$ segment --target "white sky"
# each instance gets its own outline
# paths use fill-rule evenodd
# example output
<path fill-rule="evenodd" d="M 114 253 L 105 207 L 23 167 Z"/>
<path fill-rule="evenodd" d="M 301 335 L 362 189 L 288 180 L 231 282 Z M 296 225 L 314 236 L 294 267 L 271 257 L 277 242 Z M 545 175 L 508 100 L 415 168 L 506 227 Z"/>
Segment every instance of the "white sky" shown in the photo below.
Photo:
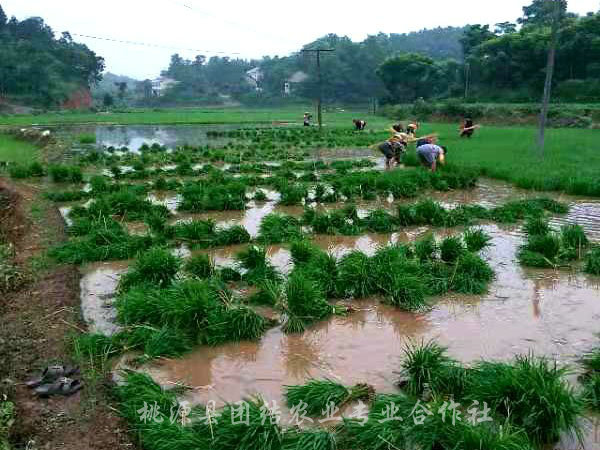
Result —
<path fill-rule="evenodd" d="M 0 0 L 2 6 L 8 16 L 14 15 L 20 20 L 33 16 L 41 16 L 58 33 L 64 31 L 113 39 L 144 42 L 173 48 L 152 48 L 107 42 L 73 36 L 77 40 L 85 43 L 106 60 L 107 70 L 140 79 L 156 77 L 167 66 L 171 55 L 176 52 L 189 59 L 200 53 L 210 56 L 220 52 L 242 57 L 283 56 L 328 33 L 347 35 L 356 41 L 378 32 L 401 33 L 440 26 L 462 26 L 468 23 L 494 24 L 505 21 L 515 21 L 529 0 L 423 0 L 403 1 L 381 0 L 301 0 L 284 2 L 280 0 L 73 0 Z M 569 0 L 569 11 L 581 14 L 600 10 L 600 0 Z"/>

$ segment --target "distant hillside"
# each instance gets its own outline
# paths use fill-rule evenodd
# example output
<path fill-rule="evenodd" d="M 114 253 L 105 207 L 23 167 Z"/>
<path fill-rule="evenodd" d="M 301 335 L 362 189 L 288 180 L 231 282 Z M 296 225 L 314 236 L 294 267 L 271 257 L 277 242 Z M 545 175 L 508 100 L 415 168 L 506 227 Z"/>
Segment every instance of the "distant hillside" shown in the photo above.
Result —
<path fill-rule="evenodd" d="M 390 52 L 407 52 L 422 53 L 436 59 L 446 59 L 450 58 L 460 60 L 463 56 L 462 46 L 460 40 L 464 32 L 465 28 L 461 27 L 451 27 L 441 28 L 440 27 L 433 29 L 425 29 L 420 31 L 403 34 L 393 34 L 389 35 L 389 46 Z"/>

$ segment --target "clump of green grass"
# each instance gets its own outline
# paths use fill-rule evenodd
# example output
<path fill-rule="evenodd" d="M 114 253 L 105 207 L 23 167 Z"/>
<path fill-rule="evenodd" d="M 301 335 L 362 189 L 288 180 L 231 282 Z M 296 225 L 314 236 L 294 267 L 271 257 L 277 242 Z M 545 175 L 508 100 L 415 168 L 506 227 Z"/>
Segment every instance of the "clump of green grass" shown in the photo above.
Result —
<path fill-rule="evenodd" d="M 236 259 L 241 268 L 246 270 L 242 278 L 250 284 L 257 284 L 265 280 L 279 281 L 281 280 L 281 276 L 272 264 L 268 261 L 265 249 L 251 244 L 250 246 L 236 255 Z"/>
<path fill-rule="evenodd" d="M 184 267 L 185 272 L 194 276 L 201 279 L 205 279 L 212 278 L 215 274 L 215 268 L 214 263 L 208 255 L 204 254 L 201 254 L 194 256 L 187 261 Z"/>
<path fill-rule="evenodd" d="M 367 297 L 375 292 L 375 287 L 371 277 L 372 265 L 368 256 L 359 251 L 352 251 L 340 260 L 338 266 L 338 291 L 340 294 L 357 298 L 363 298 Z"/>
<path fill-rule="evenodd" d="M 300 221 L 292 216 L 277 214 L 268 214 L 261 222 L 257 241 L 263 244 L 274 244 L 302 239 L 303 237 L 302 226 Z"/>
<path fill-rule="evenodd" d="M 454 262 L 465 252 L 465 248 L 463 243 L 460 238 L 451 236 L 443 239 L 439 246 L 440 248 L 441 259 L 445 262 L 449 263 Z"/>
<path fill-rule="evenodd" d="M 498 362 L 481 362 L 471 370 L 465 399 L 488 403 L 492 410 L 509 420 L 512 424 L 523 429 L 534 443 L 538 445 L 550 444 L 558 441 L 563 434 L 580 436 L 580 424 L 578 420 L 582 410 L 582 404 L 575 392 L 565 379 L 567 370 L 544 358 L 537 358 L 532 355 L 517 356 L 513 364 Z"/>
<path fill-rule="evenodd" d="M 226 405 L 222 412 L 222 417 L 227 419 L 219 421 L 218 425 L 214 426 L 214 437 L 211 448 L 226 450 L 280 450 L 283 442 L 284 435 L 273 413 L 269 411 L 264 401 L 260 398 L 246 400 L 248 407 L 248 423 L 238 423 L 228 419 L 234 416 L 237 406 L 235 405 Z"/>
<path fill-rule="evenodd" d="M 463 235 L 463 238 L 469 252 L 478 252 L 489 246 L 492 239 L 487 233 L 480 229 L 467 229 Z"/>
<path fill-rule="evenodd" d="M 600 275 L 600 247 L 594 247 L 588 254 L 586 257 L 585 268 L 585 272 L 594 275 Z"/>
<path fill-rule="evenodd" d="M 357 210 L 354 205 L 349 205 L 341 210 L 332 211 L 327 213 L 319 213 L 311 209 L 306 209 L 303 219 L 306 224 L 312 226 L 314 232 L 319 234 L 338 235 L 336 234 L 353 236 L 362 234 L 365 229 L 365 223 L 359 218 Z"/>
<path fill-rule="evenodd" d="M 326 299 L 320 284 L 302 272 L 295 271 L 290 274 L 285 289 L 285 301 L 284 310 L 288 319 L 284 324 L 283 328 L 285 332 L 297 332 L 299 328 L 303 329 L 310 324 L 323 319 L 337 312 L 336 308 L 329 304 Z"/>
<path fill-rule="evenodd" d="M 258 340 L 264 333 L 268 326 L 267 320 L 248 307 L 243 305 L 227 305 L 223 308 L 217 308 L 212 310 L 208 316 L 208 324 L 202 336 L 202 341 L 209 345 L 213 346 L 228 342 L 237 342 L 247 340 L 251 341 Z"/>
<path fill-rule="evenodd" d="M 482 294 L 487 292 L 488 286 L 494 277 L 494 272 L 487 262 L 483 260 L 480 256 L 470 252 L 464 252 L 457 258 L 453 275 L 450 281 L 450 288 L 456 292 L 467 294 Z"/>
<path fill-rule="evenodd" d="M 264 190 L 259 189 L 255 192 L 254 199 L 255 201 L 259 202 L 263 202 L 267 200 L 268 199 L 267 195 Z"/>
<path fill-rule="evenodd" d="M 309 194 L 305 186 L 298 184 L 287 184 L 287 183 L 280 188 L 281 197 L 280 204 L 289 206 L 302 204 L 303 199 Z"/>
<path fill-rule="evenodd" d="M 307 404 L 306 411 L 308 415 L 315 416 L 326 415 L 328 407 L 332 404 L 339 408 L 351 401 L 362 400 L 369 401 L 374 394 L 373 388 L 365 384 L 359 384 L 350 388 L 330 379 L 319 380 L 315 379 L 311 379 L 305 385 L 285 386 L 285 392 L 287 404 L 290 408 L 297 406 L 303 403 Z"/>
<path fill-rule="evenodd" d="M 296 241 L 291 246 L 292 259 L 294 263 L 294 272 L 301 272 L 304 276 L 309 278 L 318 283 L 321 289 L 327 297 L 331 297 L 335 296 L 338 273 L 337 262 L 334 257 L 308 241 Z"/>
<path fill-rule="evenodd" d="M 388 233 L 394 231 L 397 227 L 397 223 L 396 218 L 384 210 L 379 209 L 373 211 L 368 215 L 364 221 L 367 228 L 370 231 L 378 233 Z"/>
<path fill-rule="evenodd" d="M 415 275 L 401 273 L 393 271 L 390 275 L 390 283 L 383 288 L 386 295 L 386 302 L 394 306 L 411 311 L 415 311 L 422 310 L 426 305 L 426 289 L 423 283 L 423 279 Z"/>
<path fill-rule="evenodd" d="M 205 183 L 186 183 L 181 190 L 182 200 L 178 210 L 190 212 L 219 211 L 234 210 L 244 210 L 246 203 L 246 185 L 238 182 L 212 183 L 207 182 Z"/>
<path fill-rule="evenodd" d="M 153 359 L 159 357 L 179 357 L 193 349 L 193 342 L 189 334 L 184 330 L 164 325 L 160 329 L 146 325 L 139 325 L 125 331 L 120 332 L 114 338 L 119 344 L 128 349 L 141 350 L 144 355 L 143 359 Z"/>
<path fill-rule="evenodd" d="M 79 135 L 78 139 L 80 144 L 95 144 L 96 142 L 96 135 L 91 133 L 83 133 Z"/>
<path fill-rule="evenodd" d="M 59 165 L 50 165 L 48 168 L 48 172 L 52 181 L 58 183 L 63 183 L 67 182 L 72 183 L 81 183 L 83 180 L 83 175 L 80 167 L 75 166 Z"/>
<path fill-rule="evenodd" d="M 582 357 L 581 362 L 585 370 L 585 371 L 580 378 L 583 385 L 582 399 L 587 407 L 595 411 L 600 411 L 600 347 L 596 347 L 591 351 L 587 353 Z"/>
<path fill-rule="evenodd" d="M 13 164 L 9 166 L 9 175 L 14 179 L 21 179 L 33 177 L 42 177 L 46 175 L 46 171 L 42 165 L 37 160 L 26 165 L 18 164 Z"/>
<path fill-rule="evenodd" d="M 542 216 L 534 216 L 529 218 L 528 218 L 524 225 L 524 231 L 529 235 L 546 235 L 550 233 L 550 228 L 548 222 L 546 218 Z"/>
<path fill-rule="evenodd" d="M 404 349 L 404 358 L 401 369 L 401 387 L 412 395 L 420 397 L 427 389 L 432 395 L 455 394 L 463 393 L 465 377 L 453 376 L 461 370 L 457 362 L 447 355 L 447 348 L 441 346 L 432 340 L 428 342 L 414 343 L 407 344 Z M 450 385 L 448 381 L 455 382 Z"/>
<path fill-rule="evenodd" d="M 172 283 L 181 267 L 181 260 L 165 248 L 155 247 L 139 255 L 132 267 L 120 280 L 120 290 L 127 290 L 136 285 L 147 284 L 159 287 L 166 287 Z"/>
<path fill-rule="evenodd" d="M 580 255 L 584 249 L 588 247 L 589 241 L 583 229 L 580 225 L 566 225 L 561 228 L 561 234 L 560 232 L 561 242 L 562 246 L 568 249 L 572 249 L 577 251 Z"/>
<path fill-rule="evenodd" d="M 436 254 L 438 250 L 438 247 L 432 234 L 428 234 L 427 236 L 415 242 L 415 253 L 418 259 L 422 262 L 434 259 Z"/>

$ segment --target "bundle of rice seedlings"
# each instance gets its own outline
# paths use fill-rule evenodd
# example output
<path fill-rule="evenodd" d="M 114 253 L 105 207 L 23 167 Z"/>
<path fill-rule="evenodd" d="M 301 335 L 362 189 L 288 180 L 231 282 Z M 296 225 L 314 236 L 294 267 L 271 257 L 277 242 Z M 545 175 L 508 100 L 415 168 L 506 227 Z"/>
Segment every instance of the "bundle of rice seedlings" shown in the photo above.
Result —
<path fill-rule="evenodd" d="M 264 217 L 260 225 L 257 241 L 263 244 L 274 244 L 303 239 L 302 226 L 299 220 L 291 216 L 276 214 L 270 214 Z"/>
<path fill-rule="evenodd" d="M 358 298 L 365 298 L 376 292 L 376 287 L 372 278 L 372 265 L 368 256 L 361 252 L 355 250 L 344 256 L 338 263 L 338 292 L 342 295 Z"/>
<path fill-rule="evenodd" d="M 548 222 L 546 218 L 542 216 L 534 216 L 527 219 L 524 226 L 524 230 L 529 236 L 540 235 L 546 235 L 550 233 L 550 228 Z"/>
<path fill-rule="evenodd" d="M 414 399 L 401 395 L 377 395 L 368 415 L 368 420 L 365 422 L 359 419 L 350 419 L 344 418 L 339 437 L 339 448 L 380 450 L 401 449 L 407 448 L 406 443 L 407 419 L 416 403 Z M 390 412 L 396 413 L 390 418 Z M 402 420 L 398 420 L 401 416 Z"/>
<path fill-rule="evenodd" d="M 415 242 L 415 254 L 418 259 L 423 262 L 435 259 L 436 254 L 438 249 L 436 244 L 435 239 L 432 234 L 428 234 L 425 238 L 420 239 Z"/>
<path fill-rule="evenodd" d="M 284 436 L 284 440 L 282 450 L 304 450 L 308 449 L 315 450 L 338 450 L 336 434 L 331 432 L 318 430 L 287 430 Z"/>
<path fill-rule="evenodd" d="M 212 243 L 214 247 L 215 246 L 223 246 L 238 245 L 248 243 L 251 241 L 251 237 L 247 230 L 243 226 L 237 225 L 233 226 L 217 231 L 214 239 Z"/>
<path fill-rule="evenodd" d="M 281 302 L 283 295 L 283 285 L 279 282 L 267 280 L 257 283 L 258 291 L 250 296 L 248 299 L 249 304 L 271 306 L 273 307 L 277 305 Z"/>
<path fill-rule="evenodd" d="M 397 223 L 401 226 L 410 226 L 416 224 L 416 220 L 415 216 L 414 209 L 411 205 L 406 205 L 402 204 L 398 206 L 397 211 L 396 219 Z"/>
<path fill-rule="evenodd" d="M 259 189 L 255 192 L 254 199 L 255 201 L 259 202 L 263 202 L 267 200 L 268 199 L 267 195 L 264 190 Z"/>
<path fill-rule="evenodd" d="M 139 350 L 143 351 L 145 359 L 153 359 L 159 357 L 178 357 L 190 351 L 193 347 L 193 340 L 189 333 L 179 328 L 171 327 L 167 325 L 157 328 L 146 325 L 140 325 L 121 332 L 114 336 L 115 341 L 125 348 Z"/>
<path fill-rule="evenodd" d="M 121 350 L 111 337 L 99 334 L 84 333 L 76 336 L 73 340 L 73 349 L 76 361 L 81 364 L 87 364 L 92 368 L 101 368 L 102 371 L 108 367 L 108 359 L 119 354 Z"/>
<path fill-rule="evenodd" d="M 485 248 L 489 246 L 492 239 L 488 234 L 484 231 L 480 229 L 467 229 L 463 235 L 463 239 L 467 247 L 468 251 L 473 252 L 478 252 Z"/>
<path fill-rule="evenodd" d="M 211 448 L 223 450 L 280 450 L 284 439 L 283 432 L 274 413 L 269 411 L 265 402 L 260 398 L 244 400 L 248 406 L 247 418 L 248 422 L 236 422 L 229 419 L 235 415 L 240 406 L 234 405 L 226 405 L 222 412 L 222 419 L 214 428 L 214 437 Z"/>
<path fill-rule="evenodd" d="M 553 234 L 547 234 L 545 235 L 535 235 L 529 236 L 526 244 L 524 248 L 530 251 L 539 253 L 550 260 L 554 260 L 560 252 L 561 247 L 560 238 Z"/>
<path fill-rule="evenodd" d="M 518 255 L 519 262 L 523 265 L 527 267 L 546 268 L 550 268 L 555 267 L 555 263 L 547 258 L 542 254 L 537 252 L 533 252 L 522 248 L 519 252 Z"/>
<path fill-rule="evenodd" d="M 82 169 L 76 166 L 58 165 L 50 165 L 48 168 L 48 173 L 52 181 L 56 183 L 62 183 L 66 182 L 73 183 L 81 183 L 83 179 Z"/>
<path fill-rule="evenodd" d="M 487 292 L 489 284 L 494 278 L 494 272 L 487 262 L 477 255 L 470 252 L 464 252 L 457 260 L 452 277 L 450 281 L 451 289 L 459 293 L 480 295 Z"/>
<path fill-rule="evenodd" d="M 401 385 L 409 394 L 419 397 L 427 390 L 434 395 L 439 394 L 452 394 L 456 391 L 461 393 L 463 389 L 460 378 L 455 376 L 452 372 L 457 370 L 459 364 L 447 355 L 447 348 L 440 345 L 434 341 L 425 342 L 423 341 L 419 343 L 409 343 L 403 348 L 404 356 L 400 372 L 401 378 Z M 456 381 L 454 385 L 447 385 L 448 380 Z"/>
<path fill-rule="evenodd" d="M 292 260 L 295 265 L 298 265 L 307 263 L 323 251 L 311 242 L 307 240 L 299 240 L 292 243 L 290 247 L 290 251 L 292 256 Z"/>
<path fill-rule="evenodd" d="M 280 189 L 281 197 L 280 204 L 289 206 L 301 204 L 303 200 L 308 194 L 307 189 L 302 185 L 298 184 L 294 184 L 290 185 L 286 183 L 287 184 Z"/>
<path fill-rule="evenodd" d="M 596 411 L 600 410 L 600 348 L 596 348 L 587 353 L 580 359 L 585 371 L 580 378 L 583 385 L 583 390 L 582 397 L 586 406 Z"/>
<path fill-rule="evenodd" d="M 440 249 L 441 259 L 445 262 L 454 262 L 465 252 L 465 248 L 460 238 L 456 237 L 445 237 L 440 244 Z"/>
<path fill-rule="evenodd" d="M 285 386 L 285 393 L 288 407 L 292 408 L 303 403 L 307 404 L 306 410 L 308 415 L 313 416 L 323 416 L 327 414 L 328 407 L 333 403 L 336 407 L 340 407 L 349 402 L 360 400 L 369 401 L 374 394 L 373 388 L 365 384 L 359 384 L 350 388 L 330 379 L 319 380 L 312 379 L 303 385 Z"/>
<path fill-rule="evenodd" d="M 382 289 L 386 295 L 385 302 L 395 306 L 410 311 L 416 311 L 423 310 L 426 305 L 425 297 L 426 291 L 423 279 L 417 276 L 394 272 L 391 276 L 391 282 Z"/>
<path fill-rule="evenodd" d="M 181 260 L 175 256 L 167 249 L 159 247 L 154 247 L 139 255 L 132 267 L 121 279 L 119 285 L 120 289 L 125 291 L 136 285 L 144 284 L 148 284 L 160 287 L 166 287 L 172 283 L 181 266 Z"/>
<path fill-rule="evenodd" d="M 542 216 L 545 210 L 553 213 L 562 214 L 568 212 L 568 207 L 563 204 L 547 198 L 537 198 L 539 199 L 520 200 L 508 202 L 501 206 L 495 208 L 490 211 L 490 217 L 499 222 L 506 223 L 514 223 L 526 217 Z"/>
<path fill-rule="evenodd" d="M 215 273 L 215 268 L 214 263 L 208 255 L 204 254 L 201 254 L 194 256 L 188 260 L 184 267 L 184 271 L 196 277 L 201 279 L 205 279 L 213 277 Z"/>
<path fill-rule="evenodd" d="M 584 267 L 585 272 L 594 275 L 600 275 L 600 247 L 595 247 L 586 255 L 585 269 Z"/>
<path fill-rule="evenodd" d="M 215 346 L 228 342 L 253 341 L 260 339 L 268 327 L 268 323 L 266 319 L 258 314 L 254 310 L 243 305 L 229 305 L 224 308 L 217 308 L 209 312 L 207 320 L 208 324 L 202 331 L 202 341 L 208 345 Z"/>
<path fill-rule="evenodd" d="M 589 245 L 589 241 L 583 229 L 580 225 L 566 225 L 561 228 L 560 235 L 561 243 L 565 248 L 577 250 L 579 254 Z"/>
<path fill-rule="evenodd" d="M 299 319 L 307 325 L 325 318 L 335 313 L 335 308 L 327 302 L 325 295 L 319 283 L 308 277 L 302 272 L 295 271 L 289 276 L 286 288 L 286 303 L 285 308 L 287 312 Z"/>
<path fill-rule="evenodd" d="M 582 411 L 582 402 L 565 379 L 566 369 L 557 367 L 556 362 L 551 362 L 544 358 L 537 358 L 532 355 L 517 356 L 513 364 L 498 362 L 481 362 L 471 371 L 465 400 L 472 401 L 487 402 L 492 410 L 508 419 L 512 424 L 525 430 L 531 441 L 537 445 L 554 444 L 564 435 L 581 436 L 579 417 Z"/>
<path fill-rule="evenodd" d="M 444 226 L 447 218 L 447 212 L 441 205 L 429 199 L 420 202 L 414 205 L 414 219 L 416 224 L 423 224 L 435 226 Z"/>
<path fill-rule="evenodd" d="M 196 242 L 195 243 L 201 247 L 210 247 L 216 236 L 216 223 L 212 220 L 195 220 L 191 221 L 178 223 L 172 228 L 174 229 L 173 234 L 176 239 Z"/>
<path fill-rule="evenodd" d="M 397 229 L 396 218 L 384 210 L 379 209 L 371 212 L 364 221 L 366 225 L 368 230 L 377 233 L 389 233 Z"/>
<path fill-rule="evenodd" d="M 223 267 L 217 271 L 217 275 L 219 279 L 220 279 L 224 282 L 236 282 L 242 280 L 242 274 L 237 270 L 231 267 Z"/>
<path fill-rule="evenodd" d="M 182 201 L 179 206 L 179 210 L 191 212 L 216 211 L 241 210 L 245 209 L 246 199 L 246 186 L 238 182 L 227 182 L 223 180 L 207 180 L 206 183 L 189 183 L 185 184 L 182 190 Z"/>
<path fill-rule="evenodd" d="M 246 271 L 243 276 L 243 279 L 250 284 L 256 284 L 264 280 L 281 281 L 281 276 L 268 260 L 267 258 L 265 249 L 257 246 L 250 245 L 249 247 L 236 255 L 236 259 L 239 265 Z"/>

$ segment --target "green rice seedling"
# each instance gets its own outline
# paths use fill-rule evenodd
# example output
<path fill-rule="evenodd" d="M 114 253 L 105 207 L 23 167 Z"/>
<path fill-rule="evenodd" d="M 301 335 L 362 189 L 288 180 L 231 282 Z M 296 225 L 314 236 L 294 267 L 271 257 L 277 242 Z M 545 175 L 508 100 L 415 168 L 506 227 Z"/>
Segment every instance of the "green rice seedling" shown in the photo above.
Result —
<path fill-rule="evenodd" d="M 284 439 L 282 450 L 303 450 L 307 449 L 316 450 L 337 450 L 337 441 L 336 434 L 328 431 L 316 430 L 287 430 Z"/>
<path fill-rule="evenodd" d="M 217 234 L 216 229 L 216 224 L 214 221 L 209 219 L 210 220 L 195 220 L 187 222 L 180 222 L 173 227 L 173 234 L 176 239 L 194 242 L 197 246 L 207 248 L 212 246 Z"/>
<path fill-rule="evenodd" d="M 529 251 L 529 250 L 522 248 L 518 253 L 518 258 L 520 263 L 526 267 L 547 268 L 551 268 L 555 267 L 555 263 L 547 258 L 543 255 L 541 253 Z"/>
<path fill-rule="evenodd" d="M 258 291 L 250 296 L 248 299 L 248 303 L 255 305 L 262 305 L 274 307 L 281 303 L 283 296 L 283 287 L 282 283 L 269 280 L 265 280 L 257 284 Z"/>
<path fill-rule="evenodd" d="M 211 448 L 222 450 L 280 450 L 284 439 L 284 435 L 273 412 L 269 410 L 265 402 L 260 398 L 246 399 L 244 405 L 247 405 L 247 422 L 228 420 L 234 416 L 240 405 L 226 405 L 222 412 L 223 419 L 214 427 L 214 437 Z"/>
<path fill-rule="evenodd" d="M 372 270 L 372 265 L 369 257 L 359 251 L 352 251 L 341 259 L 338 264 L 338 291 L 341 296 L 349 296 L 357 298 L 366 298 L 376 292 L 376 287 L 371 276 Z"/>
<path fill-rule="evenodd" d="M 443 261 L 448 263 L 455 262 L 459 257 L 465 253 L 465 246 L 460 238 L 450 236 L 452 237 L 445 237 L 440 244 L 440 254 Z"/>
<path fill-rule="evenodd" d="M 95 144 L 96 142 L 96 138 L 95 134 L 89 133 L 83 133 L 79 135 L 78 139 L 80 144 Z"/>
<path fill-rule="evenodd" d="M 311 260 L 322 251 L 322 250 L 315 245 L 311 242 L 307 240 L 299 240 L 291 243 L 290 250 L 292 256 L 292 260 L 295 265 L 298 265 L 307 263 Z"/>
<path fill-rule="evenodd" d="M 280 204 L 289 206 L 301 204 L 303 200 L 308 194 L 307 188 L 302 185 L 296 184 L 286 184 L 280 188 L 281 197 Z"/>
<path fill-rule="evenodd" d="M 144 359 L 153 359 L 159 357 L 178 357 L 190 351 L 193 347 L 193 342 L 188 333 L 181 329 L 172 327 L 165 325 L 160 328 L 156 328 L 146 325 L 140 325 L 119 333 L 113 338 L 122 346 L 129 349 L 135 349 L 143 351 L 144 355 Z"/>
<path fill-rule="evenodd" d="M 432 234 L 428 234 L 425 238 L 420 239 L 415 242 L 415 254 L 420 261 L 423 262 L 434 259 L 437 253 L 438 249 L 435 239 Z"/>
<path fill-rule="evenodd" d="M 325 318 L 335 313 L 335 308 L 326 301 L 325 294 L 318 282 L 308 277 L 302 272 L 295 271 L 290 274 L 285 290 L 286 303 L 284 306 L 284 311 L 297 318 L 307 325 Z"/>
<path fill-rule="evenodd" d="M 246 185 L 236 182 L 226 182 L 220 180 L 212 183 L 186 183 L 182 189 L 182 200 L 178 208 L 182 211 L 193 212 L 239 210 L 245 209 L 246 201 Z"/>
<path fill-rule="evenodd" d="M 432 340 L 428 342 L 412 343 L 407 344 L 404 348 L 404 358 L 401 368 L 401 384 L 407 392 L 415 396 L 421 396 L 427 388 L 433 394 L 446 394 L 453 393 L 454 389 L 461 391 L 463 386 L 449 386 L 444 382 L 451 378 L 448 374 L 458 367 L 457 362 L 447 355 L 447 348 L 441 346 Z"/>
<path fill-rule="evenodd" d="M 133 286 L 143 284 L 148 284 L 160 287 L 166 287 L 172 283 L 177 273 L 181 267 L 181 260 L 166 249 L 158 247 L 154 247 L 139 255 L 132 267 L 122 278 L 120 282 L 120 289 L 125 290 L 129 289 Z"/>
<path fill-rule="evenodd" d="M 528 218 L 524 226 L 524 230 L 528 236 L 534 236 L 539 235 L 543 236 L 550 233 L 550 228 L 548 222 L 546 218 L 542 216 L 534 216 Z"/>
<path fill-rule="evenodd" d="M 586 406 L 596 412 L 600 411 L 600 373 L 595 372 L 590 375 L 584 379 L 583 384 L 582 400 Z"/>
<path fill-rule="evenodd" d="M 313 416 L 325 415 L 328 407 L 331 403 L 338 407 L 347 402 L 351 397 L 351 393 L 350 389 L 335 381 L 328 379 L 321 380 L 311 379 L 305 385 L 285 386 L 285 394 L 288 407 L 291 408 L 305 402 L 308 405 L 306 409 L 308 415 Z"/>
<path fill-rule="evenodd" d="M 76 166 L 54 165 L 49 165 L 48 172 L 52 181 L 58 183 L 62 183 L 66 182 L 73 183 L 81 183 L 83 179 L 83 175 L 80 168 Z"/>
<path fill-rule="evenodd" d="M 263 190 L 259 189 L 255 192 L 254 199 L 255 201 L 259 202 L 263 202 L 268 200 L 268 198 L 266 192 Z"/>
<path fill-rule="evenodd" d="M 296 240 L 299 240 L 303 238 L 302 226 L 300 221 L 292 216 L 277 214 L 270 214 L 264 217 L 260 225 L 257 241 L 263 244 L 274 244 Z"/>
<path fill-rule="evenodd" d="M 103 371 L 107 368 L 108 361 L 110 358 L 119 354 L 122 350 L 114 343 L 112 338 L 99 334 L 84 333 L 76 336 L 73 340 L 73 349 L 76 361 L 81 364 L 89 364 L 90 367 L 99 368 Z"/>
<path fill-rule="evenodd" d="M 251 241 L 251 237 L 247 230 L 243 226 L 235 225 L 228 228 L 217 231 L 213 244 L 216 246 L 223 246 L 238 245 L 248 243 Z"/>
<path fill-rule="evenodd" d="M 416 403 L 415 399 L 402 395 L 377 395 L 372 405 L 366 422 L 360 419 L 350 419 L 344 418 L 343 423 L 339 436 L 339 448 L 365 449 L 376 450 L 405 449 L 407 443 L 405 438 L 407 429 L 406 424 L 409 416 Z"/>
<path fill-rule="evenodd" d="M 491 218 L 502 223 L 514 223 L 527 217 L 543 216 L 543 210 L 558 214 L 564 214 L 569 211 L 567 206 L 559 202 L 546 198 L 538 198 L 535 199 L 510 201 L 499 207 L 493 208 L 490 213 Z"/>
<path fill-rule="evenodd" d="M 242 280 L 242 274 L 237 270 L 231 267 L 223 267 L 217 271 L 217 277 L 224 282 L 237 282 Z"/>
<path fill-rule="evenodd" d="M 494 272 L 487 262 L 483 260 L 480 256 L 470 252 L 465 252 L 458 257 L 450 283 L 451 289 L 458 293 L 479 295 L 487 292 L 489 284 L 494 279 Z"/>
<path fill-rule="evenodd" d="M 423 310 L 426 305 L 425 297 L 426 291 L 423 279 L 418 276 L 394 272 L 390 276 L 391 283 L 382 288 L 386 295 L 385 302 L 394 306 L 410 311 L 416 311 Z"/>
<path fill-rule="evenodd" d="M 467 247 L 467 250 L 471 252 L 478 252 L 489 246 L 492 239 L 487 233 L 481 229 L 467 229 L 463 235 L 463 239 Z"/>
<path fill-rule="evenodd" d="M 318 283 L 318 284 L 327 297 L 331 297 L 335 296 L 338 270 L 337 269 L 337 261 L 334 257 L 308 241 L 301 241 L 292 244 L 291 251 L 294 264 L 294 272 L 301 272 L 305 277 L 309 278 Z"/>
<path fill-rule="evenodd" d="M 53 248 L 49 251 L 49 255 L 62 263 L 81 264 L 85 262 L 117 260 L 123 260 L 131 258 L 155 245 L 156 241 L 151 236 L 130 236 L 120 225 L 116 226 L 112 223 L 104 223 L 99 220 L 97 228 L 92 229 L 86 236 L 70 240 Z"/>
<path fill-rule="evenodd" d="M 214 263 L 208 255 L 204 254 L 201 254 L 194 256 L 187 261 L 184 267 L 184 271 L 198 278 L 203 279 L 207 279 L 213 277 L 215 273 L 215 268 Z"/>
<path fill-rule="evenodd" d="M 600 247 L 594 247 L 588 253 L 586 257 L 584 272 L 594 275 L 600 275 Z"/>
<path fill-rule="evenodd" d="M 281 280 L 281 276 L 269 261 L 267 258 L 265 249 L 251 244 L 249 247 L 236 255 L 236 259 L 241 268 L 246 271 L 243 276 L 243 279 L 250 284 L 257 284 L 265 280 L 279 281 Z"/>
<path fill-rule="evenodd" d="M 78 201 L 86 198 L 90 195 L 84 191 L 79 190 L 77 191 L 67 191 L 47 192 L 43 195 L 48 199 L 55 202 L 63 202 Z"/>
<path fill-rule="evenodd" d="M 414 205 L 414 219 L 416 224 L 425 224 L 435 226 L 441 226 L 445 225 L 447 217 L 447 212 L 442 206 L 429 199 L 420 202 Z"/>
<path fill-rule="evenodd" d="M 224 308 L 213 309 L 208 316 L 208 324 L 202 332 L 202 341 L 208 345 L 213 346 L 219 345 L 227 342 L 254 341 L 260 339 L 268 327 L 268 323 L 266 319 L 247 306 L 241 305 L 229 305 Z"/>
<path fill-rule="evenodd" d="M 582 411 L 582 402 L 565 379 L 568 369 L 558 368 L 556 363 L 543 358 L 537 358 L 532 355 L 518 356 L 512 364 L 500 362 L 481 362 L 472 369 L 465 397 L 467 401 L 487 402 L 492 410 L 506 418 L 514 425 L 523 429 L 536 445 L 552 444 L 558 441 L 563 434 L 581 437 L 579 417 Z"/>
<path fill-rule="evenodd" d="M 561 246 L 560 238 L 553 234 L 548 234 L 546 235 L 535 235 L 529 236 L 526 244 L 524 248 L 530 251 L 539 253 L 548 259 L 552 261 L 558 256 Z"/>
<path fill-rule="evenodd" d="M 408 205 L 402 204 L 398 206 L 396 219 L 397 223 L 401 226 L 410 226 L 416 224 L 415 211 L 412 205 Z"/>
<path fill-rule="evenodd" d="M 20 164 L 14 164 L 9 166 L 9 174 L 11 178 L 16 179 L 23 179 L 27 178 L 31 176 L 31 172 L 29 171 L 28 167 L 25 166 Z"/>
<path fill-rule="evenodd" d="M 589 245 L 589 241 L 583 229 L 580 225 L 566 225 L 561 228 L 560 234 L 562 246 L 568 249 L 572 249 L 577 250 L 579 254 Z"/>
<path fill-rule="evenodd" d="M 397 229 L 396 218 L 384 210 L 378 209 L 370 213 L 364 221 L 368 230 L 373 232 L 380 233 L 389 233 Z"/>

